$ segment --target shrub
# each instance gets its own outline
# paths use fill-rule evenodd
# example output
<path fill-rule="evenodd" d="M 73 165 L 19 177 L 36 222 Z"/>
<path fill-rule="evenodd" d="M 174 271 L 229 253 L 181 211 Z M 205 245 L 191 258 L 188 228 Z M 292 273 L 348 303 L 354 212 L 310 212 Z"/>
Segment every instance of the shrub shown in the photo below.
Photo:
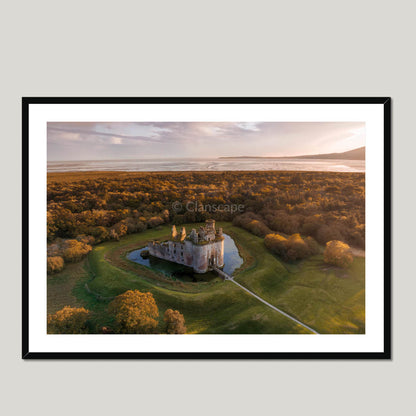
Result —
<path fill-rule="evenodd" d="M 292 261 L 301 259 L 306 258 L 309 254 L 309 250 L 308 246 L 299 234 L 297 233 L 292 235 L 287 239 L 286 246 L 286 258 Z"/>
<path fill-rule="evenodd" d="M 118 240 L 127 233 L 128 227 L 124 222 L 125 221 L 121 221 L 113 226 L 110 230 L 109 236 L 112 239 Z"/>
<path fill-rule="evenodd" d="M 158 309 L 154 298 L 151 293 L 143 293 L 137 290 L 128 290 L 114 299 L 109 306 L 109 311 L 115 315 L 116 327 L 117 332 L 122 333 L 150 333 L 154 331 L 158 324 L 156 319 L 159 315 Z"/>
<path fill-rule="evenodd" d="M 343 237 L 342 236 L 339 230 L 334 226 L 323 225 L 318 229 L 317 233 L 316 238 L 319 243 L 324 244 L 332 240 L 338 240 Z"/>
<path fill-rule="evenodd" d="M 154 228 L 164 223 L 164 221 L 160 216 L 156 216 L 151 218 L 150 218 L 147 223 L 149 227 L 150 228 Z"/>
<path fill-rule="evenodd" d="M 308 236 L 305 240 L 297 233 L 286 238 L 278 234 L 268 234 L 265 238 L 264 242 L 267 248 L 284 259 L 286 260 L 293 261 L 302 259 L 319 252 L 319 247 L 316 241 L 312 238 Z"/>
<path fill-rule="evenodd" d="M 145 223 L 135 218 L 129 217 L 125 220 L 125 223 L 127 227 L 127 232 L 128 234 L 132 233 L 141 232 L 143 231 L 147 228 Z"/>
<path fill-rule="evenodd" d="M 74 308 L 69 306 L 65 306 L 64 308 L 54 314 L 49 314 L 47 320 L 47 332 L 50 334 L 79 334 L 88 332 L 87 322 L 89 315 L 89 311 L 84 308 Z"/>
<path fill-rule="evenodd" d="M 258 216 L 250 212 L 243 214 L 235 217 L 232 224 L 243 228 L 258 236 L 263 237 L 270 233 L 271 231 L 260 219 Z"/>
<path fill-rule="evenodd" d="M 292 234 L 300 231 L 301 227 L 301 221 L 297 215 L 290 215 L 283 211 L 279 209 L 274 215 L 269 217 L 269 225 L 273 230 L 282 232 L 288 234 Z"/>
<path fill-rule="evenodd" d="M 67 240 L 63 245 L 63 257 L 66 262 L 78 262 L 93 249 L 90 245 L 80 241 L 74 240 Z"/>
<path fill-rule="evenodd" d="M 314 238 L 310 237 L 306 237 L 304 240 L 307 245 L 309 250 L 309 254 L 312 255 L 318 254 L 320 250 L 319 247 L 319 245 Z"/>
<path fill-rule="evenodd" d="M 166 325 L 166 333 L 171 334 L 185 334 L 186 332 L 185 320 L 183 315 L 178 311 L 177 310 L 167 309 L 164 315 L 164 321 Z"/>
<path fill-rule="evenodd" d="M 287 239 L 284 237 L 278 234 L 268 234 L 265 238 L 264 242 L 267 248 L 276 254 L 283 257 L 286 253 L 286 245 Z"/>
<path fill-rule="evenodd" d="M 324 253 L 324 260 L 326 263 L 334 265 L 340 267 L 345 268 L 352 264 L 353 260 L 353 256 L 350 248 L 348 244 L 336 240 L 332 240 L 327 243 Z"/>
<path fill-rule="evenodd" d="M 94 245 L 95 241 L 95 238 L 91 235 L 80 235 L 76 237 L 76 240 L 85 244 L 92 245 L 90 246 Z"/>
<path fill-rule="evenodd" d="M 47 273 L 50 274 L 56 273 L 62 271 L 64 267 L 64 261 L 62 257 L 60 256 L 52 256 L 47 258 Z"/>
<path fill-rule="evenodd" d="M 263 237 L 272 231 L 262 222 L 258 220 L 253 220 L 247 225 L 247 229 L 256 236 Z"/>
<path fill-rule="evenodd" d="M 98 243 L 105 241 L 109 239 L 109 233 L 107 229 L 103 226 L 96 226 L 98 227 L 94 227 L 91 231 L 91 233 L 94 237 L 97 244 Z"/>

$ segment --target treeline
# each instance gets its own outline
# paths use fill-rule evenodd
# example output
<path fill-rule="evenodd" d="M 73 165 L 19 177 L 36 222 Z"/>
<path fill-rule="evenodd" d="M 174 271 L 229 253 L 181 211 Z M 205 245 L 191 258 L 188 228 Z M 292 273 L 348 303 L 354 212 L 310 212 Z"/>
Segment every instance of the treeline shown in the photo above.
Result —
<path fill-rule="evenodd" d="M 75 334 L 97 333 L 113 334 L 111 333 L 128 334 L 154 334 L 158 333 L 175 334 L 182 334 L 186 333 L 186 329 L 184 316 L 178 310 L 167 309 L 164 314 L 162 323 L 159 322 L 159 309 L 153 296 L 150 292 L 144 293 L 137 290 L 129 290 L 114 298 L 108 306 L 108 313 L 112 318 L 112 322 L 111 326 L 104 326 L 97 329 L 91 322 L 91 316 L 92 312 L 82 307 L 78 308 L 67 306 L 53 314 L 49 314 L 47 320 L 47 329 L 49 334 Z"/>
<path fill-rule="evenodd" d="M 209 218 L 225 221 L 231 221 L 257 235 L 263 236 L 275 232 L 291 235 L 297 233 L 312 237 L 322 244 L 332 240 L 339 240 L 364 249 L 365 231 L 365 177 L 363 173 L 286 172 L 266 171 L 262 172 L 177 172 L 155 173 L 59 173 L 49 174 L 47 198 L 48 203 L 47 230 L 50 256 L 57 256 L 57 251 L 66 239 L 81 241 L 89 245 L 112 239 L 118 239 L 125 234 L 139 232 L 167 223 L 179 224 L 204 221 Z M 223 207 L 231 204 L 244 206 L 244 212 L 233 212 Z M 186 209 L 188 202 L 192 202 L 190 211 Z M 75 256 L 67 256 L 69 262 Z"/>

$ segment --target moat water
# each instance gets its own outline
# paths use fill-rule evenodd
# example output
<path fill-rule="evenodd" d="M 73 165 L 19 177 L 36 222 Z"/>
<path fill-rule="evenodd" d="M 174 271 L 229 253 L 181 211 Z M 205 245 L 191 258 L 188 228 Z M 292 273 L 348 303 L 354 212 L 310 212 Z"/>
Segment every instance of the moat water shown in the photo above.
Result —
<path fill-rule="evenodd" d="M 216 278 L 216 273 L 211 272 L 203 274 L 198 274 L 193 272 L 192 268 L 171 262 L 151 256 L 144 258 L 141 256 L 141 252 L 148 249 L 144 246 L 143 248 L 136 250 L 130 252 L 127 256 L 128 259 L 134 262 L 158 271 L 164 274 L 173 280 L 178 280 L 186 282 L 195 282 L 201 280 L 210 280 Z M 223 271 L 230 275 L 243 264 L 243 260 L 233 239 L 228 234 L 223 234 L 225 238 L 224 241 L 224 264 Z"/>

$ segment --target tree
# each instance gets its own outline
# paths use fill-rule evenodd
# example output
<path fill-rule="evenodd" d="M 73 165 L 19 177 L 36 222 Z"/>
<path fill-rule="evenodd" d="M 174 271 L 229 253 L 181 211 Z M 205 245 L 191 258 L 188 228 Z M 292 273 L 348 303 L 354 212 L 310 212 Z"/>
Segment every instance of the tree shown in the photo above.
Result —
<path fill-rule="evenodd" d="M 64 242 L 63 257 L 66 262 L 77 262 L 79 261 L 92 250 L 91 245 L 85 243 L 74 239 L 71 239 Z"/>
<path fill-rule="evenodd" d="M 264 237 L 272 231 L 262 222 L 258 216 L 250 212 L 248 212 L 235 217 L 233 221 L 233 224 L 241 227 L 245 229 L 258 236 Z"/>
<path fill-rule="evenodd" d="M 146 224 L 142 222 L 136 218 L 131 217 L 127 217 L 124 221 L 127 227 L 127 232 L 128 234 L 133 233 L 144 231 L 146 228 Z"/>
<path fill-rule="evenodd" d="M 155 216 L 151 218 L 147 221 L 149 228 L 154 228 L 164 223 L 164 220 L 159 216 Z"/>
<path fill-rule="evenodd" d="M 95 238 L 96 243 L 99 243 L 105 241 L 109 238 L 109 233 L 107 229 L 105 227 L 101 226 L 96 226 L 98 227 L 93 227 L 90 232 Z"/>
<path fill-rule="evenodd" d="M 306 237 L 304 240 L 308 247 L 309 253 L 310 255 L 314 255 L 319 253 L 320 250 L 319 245 L 314 238 L 310 237 Z"/>
<path fill-rule="evenodd" d="M 169 334 L 185 334 L 186 332 L 185 320 L 183 314 L 176 310 L 169 309 L 165 311 L 164 317 L 164 321 L 166 325 L 166 332 Z"/>
<path fill-rule="evenodd" d="M 109 234 L 112 239 L 118 240 L 127 233 L 128 228 L 126 224 L 125 223 L 121 221 L 113 226 L 110 230 L 110 232 Z"/>
<path fill-rule="evenodd" d="M 246 228 L 252 233 L 257 236 L 263 237 L 272 231 L 262 222 L 258 220 L 252 220 L 247 226 Z"/>
<path fill-rule="evenodd" d="M 286 252 L 286 258 L 290 260 L 296 260 L 306 258 L 309 254 L 309 250 L 308 246 L 299 234 L 297 233 L 292 235 L 287 239 L 286 246 L 287 251 Z"/>
<path fill-rule="evenodd" d="M 278 234 L 270 234 L 266 235 L 264 242 L 267 248 L 284 259 L 286 260 L 293 261 L 303 259 L 311 255 L 319 253 L 319 246 L 313 238 L 309 237 L 304 239 L 297 233 L 286 238 Z"/>
<path fill-rule="evenodd" d="M 114 299 L 109 306 L 109 311 L 115 315 L 116 327 L 118 333 L 150 333 L 154 331 L 158 324 L 156 319 L 159 315 L 158 308 L 152 293 L 143 293 L 137 290 L 128 290 Z"/>
<path fill-rule="evenodd" d="M 324 260 L 326 263 L 334 265 L 340 267 L 345 268 L 352 264 L 353 260 L 353 256 L 350 248 L 348 244 L 342 242 L 337 240 L 332 240 L 327 243 L 324 253 Z"/>
<path fill-rule="evenodd" d="M 65 307 L 54 314 L 49 314 L 47 320 L 47 332 L 50 334 L 80 334 L 88 332 L 87 322 L 89 315 L 89 311 L 84 308 L 74 308 L 69 306 L 65 306 Z"/>
<path fill-rule="evenodd" d="M 56 273 L 62 271 L 64 267 L 64 261 L 62 257 L 60 256 L 51 256 L 47 258 L 47 273 L 50 274 Z"/>
<path fill-rule="evenodd" d="M 76 238 L 76 240 L 87 245 L 91 245 L 90 246 L 94 245 L 95 241 L 95 238 L 91 235 L 78 235 Z"/>
<path fill-rule="evenodd" d="M 267 248 L 276 254 L 280 256 L 285 256 L 286 252 L 286 247 L 287 239 L 284 237 L 278 234 L 269 234 L 265 236 L 264 242 Z"/>
<path fill-rule="evenodd" d="M 55 236 L 55 232 L 57 231 L 57 227 L 55 226 L 54 219 L 51 213 L 48 210 L 47 215 L 47 237 L 48 241 L 52 241 L 53 240 Z"/>
<path fill-rule="evenodd" d="M 322 225 L 317 232 L 316 238 L 319 243 L 324 244 L 333 240 L 337 240 L 342 237 L 342 236 L 338 229 L 334 226 Z"/>

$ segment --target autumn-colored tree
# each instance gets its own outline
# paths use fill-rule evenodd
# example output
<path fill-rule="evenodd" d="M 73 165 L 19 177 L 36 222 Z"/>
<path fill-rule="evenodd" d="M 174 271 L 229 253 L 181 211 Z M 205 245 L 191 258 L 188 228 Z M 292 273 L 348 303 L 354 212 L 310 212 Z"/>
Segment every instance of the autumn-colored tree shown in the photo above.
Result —
<path fill-rule="evenodd" d="M 319 247 L 316 241 L 310 237 L 304 239 L 297 233 L 286 238 L 278 234 L 268 234 L 265 238 L 264 242 L 267 248 L 284 259 L 286 260 L 293 261 L 303 259 L 311 255 L 319 253 Z"/>
<path fill-rule="evenodd" d="M 95 243 L 95 239 L 94 236 L 90 235 L 80 235 L 76 237 L 76 240 L 83 243 L 91 246 Z"/>
<path fill-rule="evenodd" d="M 270 229 L 261 221 L 257 220 L 253 220 L 247 225 L 247 229 L 255 235 L 262 237 L 263 237 L 269 233 L 270 233 Z"/>
<path fill-rule="evenodd" d="M 309 253 L 309 255 L 313 255 L 318 254 L 320 250 L 319 245 L 314 238 L 310 237 L 306 237 L 304 240 L 308 247 Z"/>
<path fill-rule="evenodd" d="M 126 224 L 122 221 L 113 226 L 110 230 L 110 238 L 118 240 L 124 235 L 127 233 L 128 228 Z"/>
<path fill-rule="evenodd" d="M 163 217 L 164 222 L 169 222 L 170 215 L 169 210 L 165 209 L 161 214 L 162 219 Z"/>
<path fill-rule="evenodd" d="M 326 263 L 334 265 L 340 267 L 345 268 L 352 264 L 353 260 L 353 256 L 350 248 L 348 244 L 336 240 L 332 240 L 327 243 L 324 253 L 324 260 Z"/>
<path fill-rule="evenodd" d="M 249 212 L 238 216 L 233 220 L 233 224 L 244 228 L 254 234 L 263 237 L 272 231 L 261 221 L 261 217 L 253 213 Z"/>
<path fill-rule="evenodd" d="M 305 258 L 309 255 L 309 250 L 308 246 L 299 234 L 297 233 L 292 235 L 287 239 L 286 246 L 286 258 L 292 261 Z"/>
<path fill-rule="evenodd" d="M 52 215 L 48 220 L 48 226 L 49 230 L 54 230 L 54 236 L 59 237 L 65 238 L 70 237 L 70 238 L 75 236 L 77 224 L 75 215 L 68 209 L 59 206 L 53 211 Z"/>
<path fill-rule="evenodd" d="M 96 242 L 99 243 L 105 241 L 109 238 L 109 233 L 107 229 L 103 226 L 98 226 L 91 229 L 91 233 L 95 238 Z"/>
<path fill-rule="evenodd" d="M 269 225 L 273 230 L 283 232 L 287 234 L 292 234 L 300 231 L 301 226 L 300 225 L 300 221 L 297 215 L 288 215 L 284 210 L 280 210 L 275 213 L 275 215 L 270 218 Z M 288 210 L 291 210 L 291 207 L 287 207 Z"/>
<path fill-rule="evenodd" d="M 47 214 L 47 237 L 48 241 L 52 241 L 55 236 L 55 232 L 57 231 L 57 228 L 55 224 L 54 219 L 51 213 L 51 212 L 48 211 Z"/>
<path fill-rule="evenodd" d="M 47 320 L 47 332 L 50 334 L 80 334 L 88 332 L 87 322 L 89 315 L 89 311 L 84 308 L 74 308 L 69 306 L 65 306 L 65 307 L 54 314 L 49 314 Z"/>
<path fill-rule="evenodd" d="M 92 246 L 81 241 L 73 240 L 66 240 L 63 246 L 63 257 L 66 262 L 75 262 L 79 261 L 92 250 Z"/>
<path fill-rule="evenodd" d="M 316 237 L 319 243 L 324 244 L 330 241 L 335 240 L 342 238 L 342 235 L 337 227 L 335 226 L 322 225 L 319 229 L 316 235 Z"/>
<path fill-rule="evenodd" d="M 284 237 L 278 234 L 269 234 L 265 236 L 264 242 L 267 248 L 276 254 L 280 256 L 285 256 L 286 252 L 286 247 L 287 239 Z"/>
<path fill-rule="evenodd" d="M 115 315 L 116 329 L 119 333 L 149 333 L 154 332 L 158 324 L 158 319 L 159 314 L 157 305 L 153 296 L 151 293 L 143 293 L 137 290 L 128 290 L 114 299 L 109 306 L 109 311 Z"/>
<path fill-rule="evenodd" d="M 155 217 L 150 218 L 147 223 L 149 227 L 150 228 L 154 228 L 164 223 L 164 219 L 159 216 L 155 216 Z"/>
<path fill-rule="evenodd" d="M 166 332 L 169 334 L 185 334 L 186 332 L 185 320 L 183 314 L 176 310 L 169 309 L 165 311 L 164 317 L 164 321 L 166 325 Z"/>
<path fill-rule="evenodd" d="M 62 257 L 60 256 L 51 256 L 47 258 L 47 273 L 50 274 L 56 273 L 62 271 L 64 267 L 64 261 Z"/>

